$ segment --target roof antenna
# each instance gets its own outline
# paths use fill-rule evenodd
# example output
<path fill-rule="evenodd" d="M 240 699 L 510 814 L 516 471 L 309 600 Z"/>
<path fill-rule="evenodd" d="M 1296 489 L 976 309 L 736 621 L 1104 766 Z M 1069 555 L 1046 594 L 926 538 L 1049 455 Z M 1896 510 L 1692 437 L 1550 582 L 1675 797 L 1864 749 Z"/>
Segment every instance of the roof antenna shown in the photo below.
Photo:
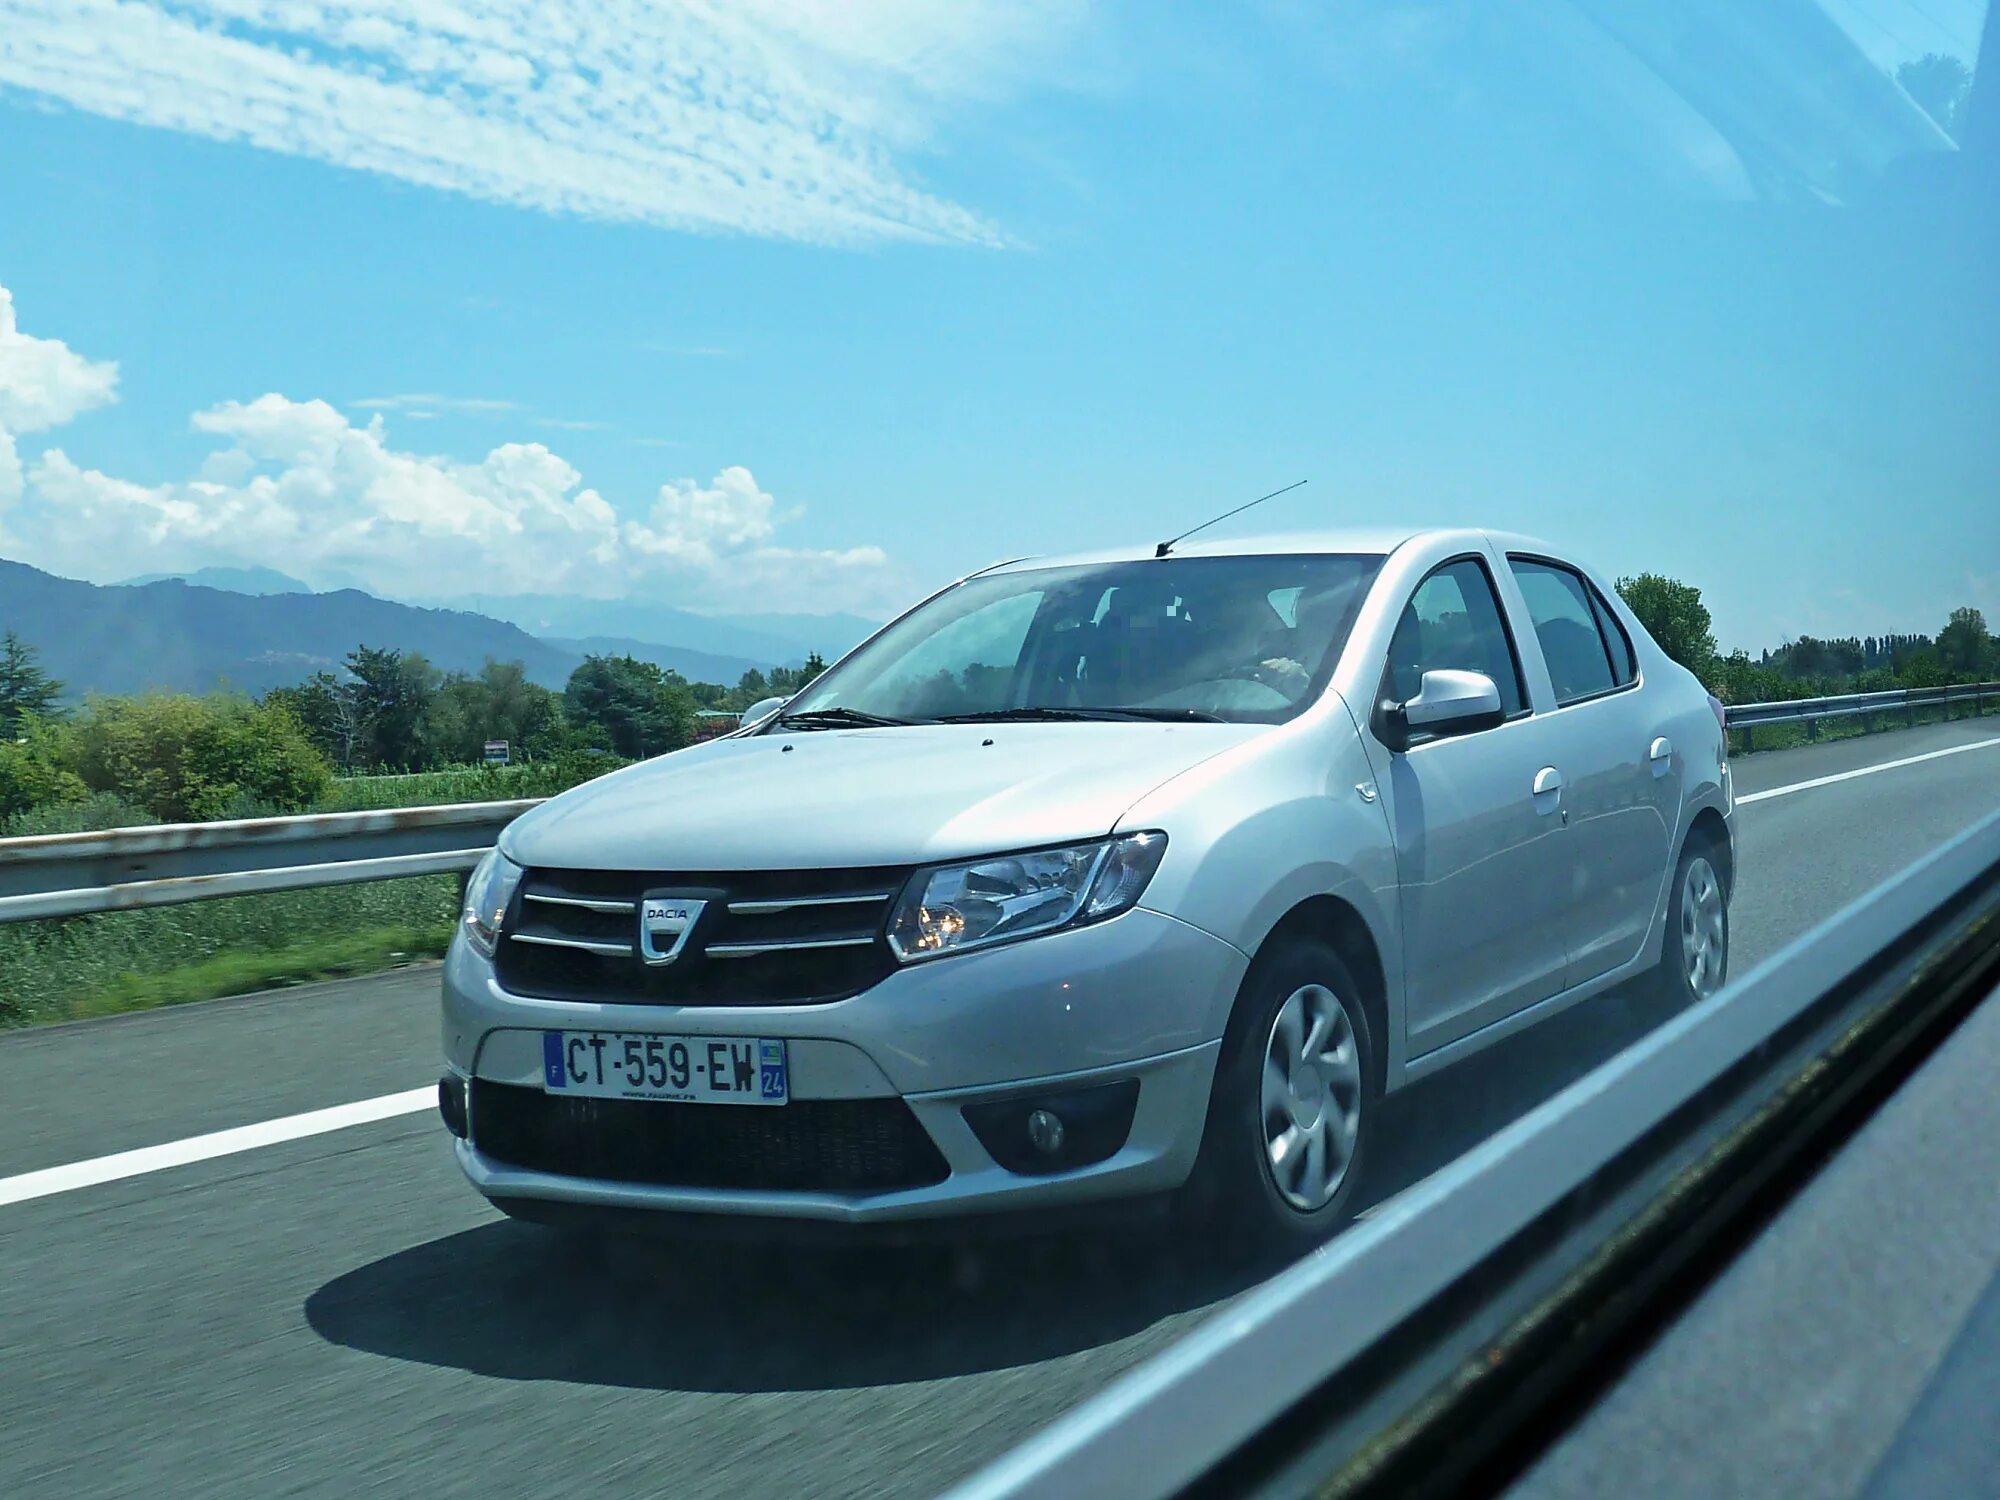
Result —
<path fill-rule="evenodd" d="M 1156 546 L 1155 558 L 1165 558 L 1173 547 L 1186 538 L 1267 500 L 1286 493 L 1307 483 L 1305 478 L 1273 491 L 1201 524 L 1192 529 L 1166 541 L 1161 542 Z"/>

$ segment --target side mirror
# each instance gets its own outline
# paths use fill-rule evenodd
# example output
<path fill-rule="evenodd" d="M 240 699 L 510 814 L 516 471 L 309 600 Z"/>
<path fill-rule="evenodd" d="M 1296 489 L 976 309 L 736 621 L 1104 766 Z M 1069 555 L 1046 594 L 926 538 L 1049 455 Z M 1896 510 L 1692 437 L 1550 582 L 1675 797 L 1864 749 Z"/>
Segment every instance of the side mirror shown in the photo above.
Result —
<path fill-rule="evenodd" d="M 1412 735 L 1424 733 L 1442 737 L 1491 728 L 1505 721 L 1497 684 L 1484 673 L 1451 669 L 1435 669 L 1423 673 L 1418 694 L 1400 704 L 1385 702 L 1381 708 L 1379 729 L 1384 742 L 1393 751 L 1408 750 Z"/>
<path fill-rule="evenodd" d="M 781 696 L 772 696 L 753 704 L 741 714 L 739 722 L 741 727 L 748 727 L 775 714 L 784 706 L 788 699 Z"/>

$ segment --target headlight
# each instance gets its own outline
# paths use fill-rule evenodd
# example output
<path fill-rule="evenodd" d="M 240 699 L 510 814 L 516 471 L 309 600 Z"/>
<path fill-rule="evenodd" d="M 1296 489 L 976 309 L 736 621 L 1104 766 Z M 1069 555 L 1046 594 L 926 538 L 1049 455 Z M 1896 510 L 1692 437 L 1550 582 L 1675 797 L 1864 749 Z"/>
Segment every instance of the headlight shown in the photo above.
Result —
<path fill-rule="evenodd" d="M 494 849 L 486 854 L 467 881 L 462 923 L 467 942 L 482 955 L 491 958 L 494 954 L 500 929 L 508 906 L 525 872 Z"/>
<path fill-rule="evenodd" d="M 1055 849 L 1041 850 L 919 870 L 906 885 L 889 919 L 888 940 L 897 957 L 905 963 L 1114 917 L 1135 904 L 1160 864 L 1167 842 L 1165 833 L 1149 832 Z"/>

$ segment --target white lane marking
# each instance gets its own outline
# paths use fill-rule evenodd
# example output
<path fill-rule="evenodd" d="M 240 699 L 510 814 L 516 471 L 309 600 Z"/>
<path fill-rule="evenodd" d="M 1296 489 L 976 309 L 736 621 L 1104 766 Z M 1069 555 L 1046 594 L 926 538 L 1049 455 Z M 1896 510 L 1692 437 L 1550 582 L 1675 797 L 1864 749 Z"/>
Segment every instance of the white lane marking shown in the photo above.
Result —
<path fill-rule="evenodd" d="M 438 1089 L 433 1085 L 358 1101 L 0 1179 L 0 1207 L 38 1198 L 435 1108 Z"/>
<path fill-rule="evenodd" d="M 1734 802 L 1740 806 L 1805 790 L 1847 781 L 1894 769 L 2000 745 L 2000 736 L 1864 767 L 1844 772 L 1737 796 Z"/>

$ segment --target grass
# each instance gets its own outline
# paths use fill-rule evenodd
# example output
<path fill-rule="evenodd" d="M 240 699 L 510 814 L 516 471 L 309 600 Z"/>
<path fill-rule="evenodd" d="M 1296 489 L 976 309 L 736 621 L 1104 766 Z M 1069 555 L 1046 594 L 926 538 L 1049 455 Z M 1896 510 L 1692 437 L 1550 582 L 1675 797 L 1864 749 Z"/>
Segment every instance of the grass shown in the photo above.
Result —
<path fill-rule="evenodd" d="M 401 775 L 340 777 L 335 780 L 333 793 L 314 807 L 314 812 L 352 811 L 471 802 L 509 800 L 542 794 L 538 788 L 531 790 L 533 766 L 498 767 L 470 766 Z"/>
<path fill-rule="evenodd" d="M 624 763 L 610 756 L 572 754 L 534 763 L 500 767 L 469 765 L 408 774 L 340 777 L 335 780 L 333 792 L 313 808 L 314 812 L 347 811 L 519 799 L 552 795 Z"/>
<path fill-rule="evenodd" d="M 457 916 L 457 881 L 453 876 L 429 876 L 370 884 L 239 897 L 185 905 L 0 926 L 0 1027 L 34 1025 L 241 993 L 320 978 L 367 973 L 443 952 Z"/>
<path fill-rule="evenodd" d="M 257 992 L 321 980 L 370 974 L 443 953 L 453 928 L 447 923 L 428 928 L 392 928 L 313 939 L 268 952 L 221 954 L 156 975 L 120 974 L 108 986 L 78 998 L 66 1007 L 65 1019 L 82 1019 Z"/>
<path fill-rule="evenodd" d="M 1988 697 L 1976 715 L 1972 703 L 1953 704 L 1948 717 L 1944 707 L 1918 712 L 1914 717 L 1901 710 L 1825 719 L 1810 727 L 1804 724 L 1785 724 L 1756 727 L 1753 746 L 1745 745 L 1745 730 L 1730 730 L 1729 745 L 1731 756 L 1800 747 L 1807 744 L 1855 738 L 1863 735 L 1972 718 L 2000 716 L 2000 696 Z"/>

